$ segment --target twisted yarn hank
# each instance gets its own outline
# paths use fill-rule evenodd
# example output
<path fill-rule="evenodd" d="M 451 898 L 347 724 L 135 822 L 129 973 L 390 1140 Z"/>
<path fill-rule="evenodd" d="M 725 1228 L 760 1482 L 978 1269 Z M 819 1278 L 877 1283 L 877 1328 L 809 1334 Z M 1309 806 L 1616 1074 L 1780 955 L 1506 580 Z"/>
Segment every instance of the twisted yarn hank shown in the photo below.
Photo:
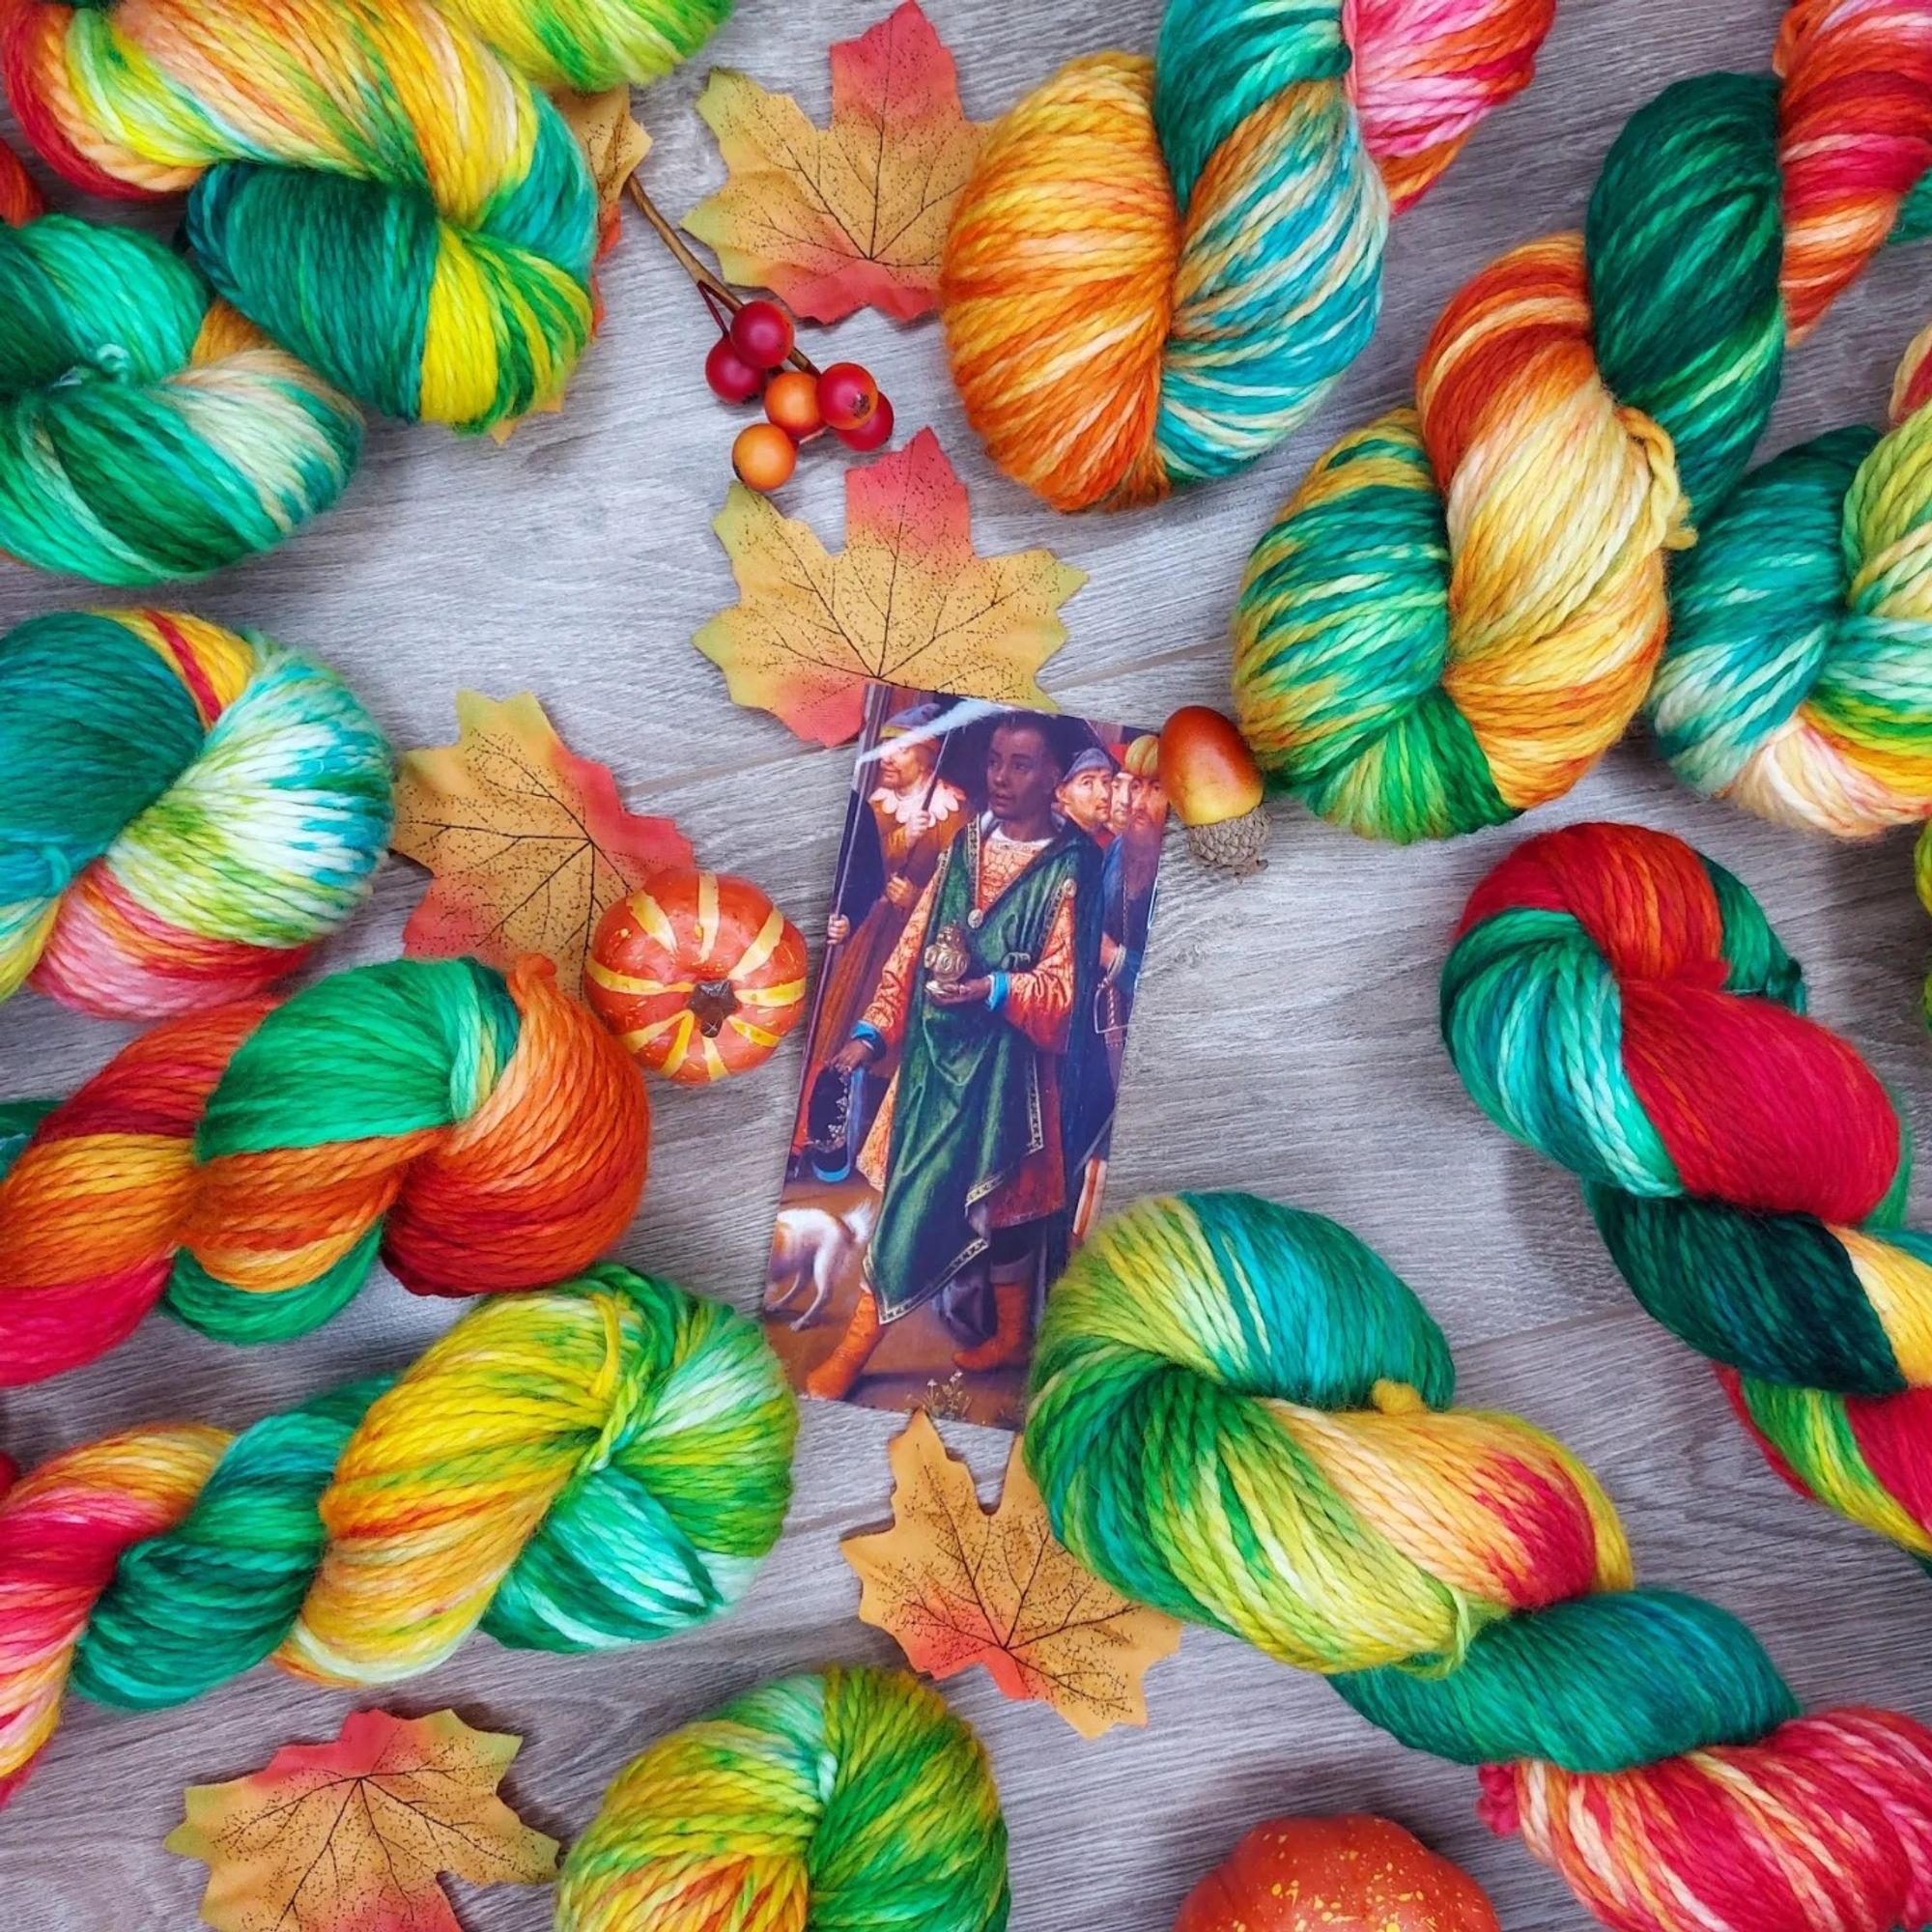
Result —
<path fill-rule="evenodd" d="M 957 206 L 943 258 L 941 302 L 952 364 L 971 422 L 1001 468 L 1060 510 L 1153 501 L 1178 485 L 1222 477 L 1256 460 L 1306 417 L 1374 331 L 1388 215 L 1424 194 L 1482 117 L 1528 84 L 1554 0 L 1169 0 L 1154 60 L 1109 51 L 1071 62 L 995 127 Z"/>
<path fill-rule="evenodd" d="M 1410 1747 L 1482 1768 L 1485 1816 L 1558 1869 L 1586 1908 L 1618 1932 L 1893 1932 L 1932 1917 L 1932 1732 L 1899 1714 L 1856 1707 L 1805 1716 L 1747 1627 L 1702 1600 L 1636 1585 L 1615 1510 L 1589 1472 L 1555 1441 L 1513 1415 L 1450 1407 L 1454 1370 L 1443 1336 L 1414 1296 L 1370 1250 L 1335 1224 L 1241 1194 L 1144 1200 L 1100 1227 L 1049 1295 L 1034 1367 L 1025 1448 L 1059 1536 L 1081 1560 L 1124 1593 L 1244 1637 L 1286 1662 L 1322 1672 L 1359 1712 Z"/>
<path fill-rule="evenodd" d="M 1586 823 L 1527 839 L 1491 872 L 1468 901 L 1441 983 L 1442 1037 L 1472 1098 L 1504 1129 L 1577 1175 L 1611 1256 L 1647 1311 L 1717 1364 L 1724 1386 L 1776 1469 L 1797 1488 L 1925 1561 L 1932 1560 L 1932 1237 L 1901 1225 L 1911 1150 L 1899 1114 L 1877 1075 L 1850 1043 L 1804 1015 L 1804 979 L 1744 885 L 1678 838 L 1636 827 Z"/>
<path fill-rule="evenodd" d="M 0 639 L 0 768 L 9 776 L 0 802 L 0 1000 L 27 982 L 68 1005 L 107 1016 L 153 1017 L 251 996 L 296 968 L 360 902 L 386 848 L 391 813 L 390 749 L 360 702 L 330 670 L 255 633 L 237 634 L 180 612 L 65 612 L 29 620 Z"/>
<path fill-rule="evenodd" d="M 397 1378 L 344 1386 L 240 1434 L 188 1425 L 136 1429 L 61 1453 L 0 1494 L 0 1804 L 16 1788 L 56 1728 L 66 1690 L 117 1709 L 154 1709 L 186 1700 L 265 1660 L 310 1681 L 352 1687 L 388 1683 L 434 1667 L 478 1628 L 511 1647 L 576 1653 L 647 1641 L 699 1623 L 734 1602 L 781 1532 L 797 1416 L 781 1369 L 750 1320 L 666 1283 L 608 1264 L 546 1290 L 480 1302 Z"/>
<path fill-rule="evenodd" d="M 1775 403 L 1785 343 L 1803 338 L 1890 233 L 1932 162 L 1932 11 L 1901 0 L 1799 0 L 1786 14 L 1773 75 L 1706 74 L 1672 86 L 1628 122 L 1599 174 L 1584 234 L 1548 237 L 1500 257 L 1465 285 L 1443 312 L 1420 360 L 1414 409 L 1394 411 L 1339 442 L 1320 461 L 1252 554 L 1233 624 L 1236 715 L 1264 773 L 1318 812 L 1369 836 L 1407 840 L 1493 825 L 1563 793 L 1621 733 L 1645 696 L 1666 634 L 1665 557 L 1688 543 L 1737 480 Z"/>
<path fill-rule="evenodd" d="M 358 460 L 363 423 L 355 405 L 217 301 L 197 270 L 145 235 L 43 213 L 28 179 L 10 150 L 0 154 L 0 550 L 33 565 L 123 586 L 199 577 L 273 547 L 338 498 Z"/>
<path fill-rule="evenodd" d="M 666 1738 L 631 1762 L 609 1788 L 597 1816 L 565 1855 L 557 1894 L 556 1932 L 798 1932 L 837 1926 L 840 1932 L 1004 1932 L 1009 1914 L 1005 1823 L 983 1747 L 935 1692 L 901 1671 L 834 1668 L 763 1686 Z"/>
<path fill-rule="evenodd" d="M 1848 426 L 1788 450 L 1752 471 L 1714 513 L 1671 575 L 1671 630 L 1647 705 L 1654 739 L 1680 778 L 1706 794 L 1727 798 L 1767 818 L 1841 837 L 1863 837 L 1932 816 L 1932 327 L 1911 344 L 1893 382 L 1889 434 Z"/>
<path fill-rule="evenodd" d="M 548 961 L 526 959 L 508 978 L 473 960 L 403 960 L 351 969 L 308 985 L 278 1006 L 263 999 L 169 1020 L 138 1037 L 68 1100 L 0 1135 L 18 1150 L 0 1177 L 0 1386 L 35 1381 L 95 1358 L 126 1338 L 156 1301 L 198 1330 L 230 1342 L 274 1341 L 317 1327 L 354 1298 L 378 1256 L 414 1293 L 458 1295 L 526 1288 L 590 1264 L 628 1225 L 645 1181 L 648 1107 L 637 1066 L 586 1009 L 557 989 Z"/>
<path fill-rule="evenodd" d="M 731 12 L 732 0 L 436 0 L 443 12 L 461 19 L 518 69 L 546 87 L 566 87 L 582 92 L 598 92 L 623 84 L 647 85 L 697 51 Z"/>
<path fill-rule="evenodd" d="M 589 336 L 596 196 L 584 156 L 552 103 L 460 23 L 422 0 L 165 0 L 73 6 L 55 0 L 14 0 L 0 47 L 10 97 L 26 134 L 66 177 L 93 193 L 188 193 L 187 230 L 191 250 L 221 297 L 339 388 L 389 415 L 485 430 L 555 399 Z"/>

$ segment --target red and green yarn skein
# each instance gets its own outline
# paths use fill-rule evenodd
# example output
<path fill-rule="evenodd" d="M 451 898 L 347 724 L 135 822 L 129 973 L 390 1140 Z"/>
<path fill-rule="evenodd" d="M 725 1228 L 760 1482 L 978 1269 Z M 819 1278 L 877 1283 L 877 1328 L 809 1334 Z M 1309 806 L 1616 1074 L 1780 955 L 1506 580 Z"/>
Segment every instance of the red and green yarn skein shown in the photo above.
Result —
<path fill-rule="evenodd" d="M 1317 812 L 1365 835 L 1400 840 L 1451 836 L 1501 822 L 1567 791 L 1624 730 L 1646 696 L 1666 638 L 1668 559 L 1696 540 L 1738 480 L 1774 407 L 1787 345 L 1801 341 L 1889 238 L 1920 228 L 1932 160 L 1932 12 L 1914 0 L 1799 0 L 1787 10 L 1772 74 L 1705 73 L 1668 88 L 1628 122 L 1602 165 L 1582 233 L 1550 236 L 1502 255 L 1464 285 L 1441 314 L 1417 369 L 1415 401 L 1340 440 L 1318 463 L 1252 554 L 1233 624 L 1235 714 L 1264 774 Z"/>
<path fill-rule="evenodd" d="M 1748 1628 L 1721 1608 L 1688 1595 L 1637 1585 L 1617 1513 L 1591 1473 L 1557 1442 L 1517 1416 L 1452 1406 L 1455 1372 L 1445 1340 L 1419 1301 L 1372 1251 L 1336 1224 L 1243 1194 L 1145 1200 L 1100 1226 L 1048 1297 L 1033 1371 L 1025 1451 L 1058 1534 L 1074 1555 L 1126 1595 L 1242 1637 L 1286 1663 L 1322 1673 L 1357 1711 L 1411 1747 L 1481 1769 L 1484 1816 L 1558 1870 L 1590 1912 L 1617 1932 L 1893 1932 L 1932 1920 L 1932 1733 L 1907 1716 L 1859 1706 L 1805 1715 Z"/>
<path fill-rule="evenodd" d="M 239 1434 L 186 1424 L 136 1428 L 60 1453 L 0 1493 L 0 1804 L 15 1790 L 55 1730 L 67 1690 L 115 1710 L 149 1710 L 184 1702 L 267 1660 L 306 1680 L 350 1688 L 386 1684 L 434 1668 L 478 1628 L 510 1647 L 574 1654 L 648 1641 L 697 1624 L 734 1603 L 782 1531 L 797 1417 L 782 1370 L 753 1321 L 668 1284 L 609 1264 L 551 1288 L 481 1301 L 399 1377 L 341 1387 Z"/>
<path fill-rule="evenodd" d="M 359 457 L 363 423 L 356 407 L 216 298 L 197 270 L 146 235 L 46 213 L 13 153 L 0 145 L 0 551 L 37 567 L 129 587 L 201 576 L 273 547 L 339 497 Z"/>
<path fill-rule="evenodd" d="M 260 999 L 168 1020 L 135 1039 L 67 1101 L 0 1108 L 0 1387 L 35 1381 L 94 1359 L 125 1339 L 157 1301 L 189 1325 L 226 1342 L 270 1342 L 305 1332 L 331 1318 L 357 1293 L 378 1258 L 413 1293 L 455 1296 L 528 1288 L 590 1264 L 629 1225 L 646 1179 L 648 1105 L 636 1065 L 583 1007 L 558 990 L 549 962 L 530 958 L 507 976 L 472 960 L 403 960 L 350 969 L 304 987 L 281 1004 Z"/>
<path fill-rule="evenodd" d="M 49 613 L 0 637 L 0 1001 L 26 983 L 71 1007 L 104 1016 L 152 1018 L 251 996 L 294 971 L 358 907 L 386 850 L 392 808 L 391 752 L 366 709 L 331 670 L 254 632 L 237 633 L 182 613 L 137 611 Z"/>
<path fill-rule="evenodd" d="M 597 1815 L 564 1858 L 557 1892 L 555 1932 L 1005 1932 L 1009 1914 L 1006 1828 L 987 1758 L 978 1738 L 935 1691 L 901 1671 L 838 1667 L 765 1685 L 661 1740 L 631 1762 L 609 1788 Z"/>
<path fill-rule="evenodd" d="M 1441 1026 L 1450 1055 L 1473 1099 L 1503 1129 L 1575 1174 L 1614 1261 L 1646 1311 L 1717 1364 L 1723 1386 L 1779 1475 L 1832 1509 L 1932 1563 L 1932 1237 L 1901 1224 L 1911 1167 L 1907 1129 L 1879 1077 L 1850 1042 L 1804 1015 L 1804 979 L 1746 887 L 1676 837 L 1627 825 L 1580 824 L 1525 840 L 1487 876 L 1470 898 L 1441 979 Z"/>

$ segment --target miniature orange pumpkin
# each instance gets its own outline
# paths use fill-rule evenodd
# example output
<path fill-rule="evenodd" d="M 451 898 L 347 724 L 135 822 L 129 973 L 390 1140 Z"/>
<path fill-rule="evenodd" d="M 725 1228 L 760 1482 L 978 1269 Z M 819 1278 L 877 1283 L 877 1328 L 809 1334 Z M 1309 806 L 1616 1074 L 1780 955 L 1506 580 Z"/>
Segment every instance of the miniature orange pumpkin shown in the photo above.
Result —
<path fill-rule="evenodd" d="M 609 908 L 597 927 L 584 976 L 585 994 L 600 1018 L 644 1066 L 681 1084 L 704 1084 L 749 1069 L 765 1061 L 806 1011 L 807 948 L 797 928 L 748 880 L 705 871 L 677 869 L 653 873 L 643 886 Z"/>
<path fill-rule="evenodd" d="M 1203 1880 L 1182 1906 L 1173 1932 L 1500 1932 L 1497 1918 L 1482 1889 L 1454 1863 L 1431 1852 L 1400 1826 L 1378 1817 L 1355 1814 L 1332 1817 L 1286 1817 L 1265 1822 L 1245 1834 L 1227 1861 Z"/>

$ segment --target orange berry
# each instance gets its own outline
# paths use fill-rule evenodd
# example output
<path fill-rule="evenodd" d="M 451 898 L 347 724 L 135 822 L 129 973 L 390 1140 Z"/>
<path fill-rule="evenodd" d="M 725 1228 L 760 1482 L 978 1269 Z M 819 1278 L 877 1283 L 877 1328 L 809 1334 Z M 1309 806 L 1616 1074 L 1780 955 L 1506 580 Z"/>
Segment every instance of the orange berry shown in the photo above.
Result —
<path fill-rule="evenodd" d="M 797 455 L 796 445 L 784 430 L 770 421 L 753 423 L 741 432 L 733 443 L 732 460 L 737 477 L 750 488 L 765 494 L 780 488 L 794 474 Z"/>
<path fill-rule="evenodd" d="M 787 370 L 772 377 L 765 388 L 764 405 L 768 419 L 796 440 L 802 440 L 819 432 L 824 425 L 819 407 L 816 383 L 811 376 L 798 370 Z"/>

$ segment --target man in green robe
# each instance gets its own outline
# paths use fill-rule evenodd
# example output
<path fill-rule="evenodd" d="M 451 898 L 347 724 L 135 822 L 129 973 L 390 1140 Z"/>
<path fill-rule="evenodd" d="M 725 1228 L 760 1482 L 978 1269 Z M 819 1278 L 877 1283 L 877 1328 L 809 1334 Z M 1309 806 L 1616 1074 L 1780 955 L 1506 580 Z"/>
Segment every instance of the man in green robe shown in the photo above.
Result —
<path fill-rule="evenodd" d="M 979 1373 L 1024 1359 L 1037 1293 L 1065 1265 L 1088 1151 L 1111 1088 L 1093 1020 L 1103 908 L 1097 845 L 1053 808 L 1065 764 L 1051 724 L 1034 714 L 1009 713 L 992 727 L 984 778 L 988 810 L 954 839 L 915 909 L 864 1016 L 834 1063 L 847 1068 L 898 1063 L 859 1167 L 883 1194 L 858 1303 L 844 1336 L 806 1381 L 811 1394 L 842 1398 L 862 1375 L 885 1326 L 935 1299 L 952 1326 L 973 1342 L 953 1358 L 961 1369 Z"/>

